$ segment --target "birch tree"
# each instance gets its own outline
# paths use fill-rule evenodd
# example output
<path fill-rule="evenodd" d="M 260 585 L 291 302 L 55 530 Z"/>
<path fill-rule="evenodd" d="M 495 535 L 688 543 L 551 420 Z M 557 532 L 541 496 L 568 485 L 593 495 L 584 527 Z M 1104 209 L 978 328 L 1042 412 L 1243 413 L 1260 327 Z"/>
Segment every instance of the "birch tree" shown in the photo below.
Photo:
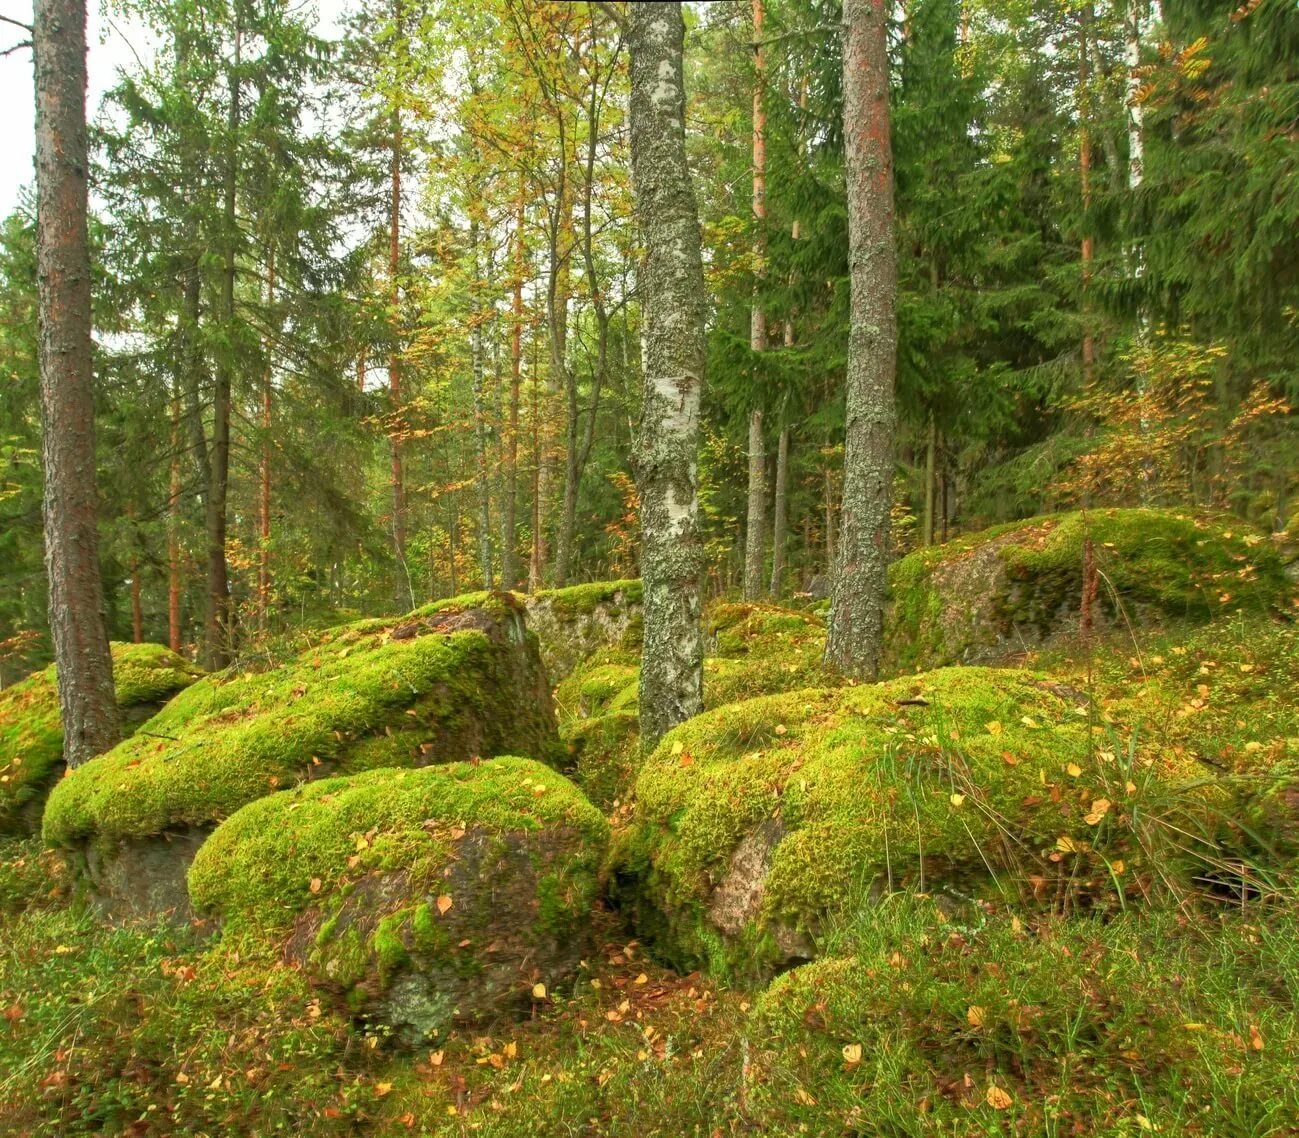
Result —
<path fill-rule="evenodd" d="M 642 746 L 651 748 L 670 727 L 700 712 L 702 705 L 702 648 L 699 588 L 701 553 L 698 526 L 698 462 L 699 410 L 706 354 L 704 322 L 706 304 L 698 213 L 685 153 L 684 22 L 680 3 L 643 3 L 628 8 L 631 79 L 630 121 L 632 174 L 635 210 L 645 251 L 640 277 L 644 374 L 643 406 L 635 444 L 635 468 L 641 504 L 644 643 L 639 695 Z"/>

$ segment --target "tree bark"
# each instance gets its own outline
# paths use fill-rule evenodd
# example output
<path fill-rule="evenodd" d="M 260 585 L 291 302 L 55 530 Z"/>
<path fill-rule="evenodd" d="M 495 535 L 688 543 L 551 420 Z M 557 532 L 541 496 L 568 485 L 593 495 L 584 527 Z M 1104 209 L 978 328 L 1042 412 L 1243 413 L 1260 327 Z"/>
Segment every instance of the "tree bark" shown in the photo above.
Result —
<path fill-rule="evenodd" d="M 273 402 L 271 355 L 272 339 L 267 335 L 264 347 L 266 354 L 262 380 L 262 409 L 261 423 L 262 435 L 259 474 L 259 513 L 258 524 L 259 548 L 257 610 L 259 629 L 266 630 L 271 589 L 270 554 L 272 490 L 271 485 L 271 437 Z M 267 283 L 267 297 L 268 319 L 275 302 L 275 255 L 273 245 L 268 254 Z"/>
<path fill-rule="evenodd" d="M 936 422 L 931 411 L 928 420 L 925 472 L 924 507 L 922 529 L 922 541 L 925 546 L 933 546 L 935 539 L 936 462 L 937 440 Z"/>
<path fill-rule="evenodd" d="M 844 0 L 844 119 L 850 255 L 851 315 L 847 377 L 843 502 L 826 649 L 827 662 L 846 674 L 873 681 L 877 674 L 882 641 L 887 572 L 895 422 L 894 386 L 896 366 L 896 269 L 887 41 L 888 8 L 883 0 Z"/>
<path fill-rule="evenodd" d="M 684 22 L 680 3 L 641 3 L 628 9 L 631 82 L 630 117 L 632 176 L 636 213 L 645 254 L 640 283 L 644 370 L 644 401 L 635 444 L 635 469 L 641 502 L 644 639 L 639 696 L 642 747 L 651 748 L 670 727 L 698 713 L 702 707 L 702 645 L 699 584 L 702 562 L 697 500 L 699 411 L 706 356 L 704 325 L 706 300 L 702 268 L 700 223 L 685 153 Z"/>
<path fill-rule="evenodd" d="M 402 388 L 399 342 L 400 268 L 400 224 L 402 197 L 403 126 L 400 106 L 394 106 L 391 125 L 389 247 L 389 394 L 393 423 L 389 438 L 391 455 L 390 477 L 393 511 L 392 524 L 393 551 L 396 564 L 395 590 L 398 607 L 414 603 L 413 587 L 408 570 L 406 551 L 407 530 L 403 467 L 401 426 L 397 419 L 401 410 Z M 394 0 L 394 18 L 397 43 L 400 47 L 403 31 L 403 15 L 402 0 Z"/>
<path fill-rule="evenodd" d="M 120 718 L 115 695 L 98 553 L 91 279 L 88 239 L 88 172 L 86 116 L 86 18 L 84 0 L 35 0 L 33 36 L 36 82 L 35 107 L 37 197 L 38 338 L 44 483 L 44 539 L 49 588 L 49 617 L 56 662 L 65 762 L 72 769 L 108 749 L 120 739 Z"/>
<path fill-rule="evenodd" d="M 180 397 L 175 395 L 172 406 L 171 457 L 169 475 L 167 536 L 168 558 L 168 643 L 172 651 L 180 653 L 182 644 L 181 609 L 181 561 L 180 538 L 181 500 L 181 464 L 180 460 L 182 440 Z"/>
<path fill-rule="evenodd" d="M 238 133 L 241 116 L 241 94 L 242 30 L 236 25 L 233 62 L 228 75 L 229 91 L 226 167 L 224 173 L 223 233 L 224 253 L 221 300 L 227 342 L 218 359 L 214 380 L 212 437 L 208 463 L 209 482 L 205 503 L 205 524 L 208 566 L 206 601 L 204 660 L 209 670 L 219 670 L 231 663 L 231 639 L 229 577 L 226 553 L 232 389 L 235 366 L 232 354 L 234 341 L 237 226 L 236 214 L 239 154 Z"/>
<path fill-rule="evenodd" d="M 777 455 L 773 528 L 773 559 L 770 593 L 778 598 L 783 592 L 786 567 L 786 550 L 788 519 L 788 457 L 790 434 L 788 426 L 782 426 L 779 436 Z"/>
<path fill-rule="evenodd" d="M 484 589 L 493 589 L 493 558 L 490 511 L 490 483 L 488 453 L 489 443 L 489 429 L 484 398 L 484 378 L 482 314 L 478 309 L 479 243 L 479 222 L 473 219 L 470 224 L 470 241 L 474 277 L 470 318 L 471 362 L 471 378 L 475 434 L 477 521 L 477 539 L 480 573 Z"/>
<path fill-rule="evenodd" d="M 761 303 L 763 264 L 765 257 L 765 239 L 763 231 L 766 215 L 766 158 L 765 135 L 766 120 L 763 97 L 765 59 L 762 43 L 764 16 L 763 0 L 753 0 L 752 5 L 754 31 L 755 79 L 753 94 L 753 175 L 752 206 L 756 224 L 756 256 L 758 267 L 754 301 L 751 313 L 751 349 L 756 353 L 767 348 L 766 319 Z M 754 600 L 762 596 L 765 546 L 766 459 L 763 436 L 763 413 L 760 406 L 751 410 L 748 440 L 748 486 L 744 578 L 743 592 L 746 599 Z"/>
<path fill-rule="evenodd" d="M 502 507 L 502 530 L 501 587 L 506 590 L 515 589 L 519 578 L 517 538 L 518 482 L 518 441 L 522 362 L 523 294 L 526 254 L 524 230 L 525 179 L 520 175 L 519 193 L 515 214 L 513 289 L 511 313 L 511 375 L 507 437 L 505 441 L 506 462 L 505 485 Z"/>
<path fill-rule="evenodd" d="M 1081 10 L 1079 18 L 1079 167 L 1081 200 L 1083 212 L 1083 235 L 1081 240 L 1082 290 L 1081 312 L 1083 331 L 1081 352 L 1084 382 L 1090 383 L 1094 376 L 1095 364 L 1095 345 L 1088 308 L 1088 301 L 1094 253 L 1094 242 L 1090 229 L 1090 221 L 1087 215 L 1091 204 L 1091 173 L 1092 151 L 1090 128 L 1090 85 L 1089 36 L 1094 7 L 1088 2 Z"/>

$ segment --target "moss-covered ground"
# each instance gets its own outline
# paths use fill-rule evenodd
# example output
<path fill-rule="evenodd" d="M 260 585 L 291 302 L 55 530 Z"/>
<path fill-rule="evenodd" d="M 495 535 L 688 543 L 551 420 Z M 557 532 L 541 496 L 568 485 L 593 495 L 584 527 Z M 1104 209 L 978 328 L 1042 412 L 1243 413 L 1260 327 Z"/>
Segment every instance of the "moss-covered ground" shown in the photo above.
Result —
<path fill-rule="evenodd" d="M 39 819 L 39 803 L 62 768 L 63 733 L 60 725 L 55 665 L 50 666 L 0 692 L 0 832 L 32 828 Z M 190 685 L 203 675 L 202 671 L 159 644 L 112 644 L 115 685 L 125 732 L 129 734 L 173 695 Z"/>

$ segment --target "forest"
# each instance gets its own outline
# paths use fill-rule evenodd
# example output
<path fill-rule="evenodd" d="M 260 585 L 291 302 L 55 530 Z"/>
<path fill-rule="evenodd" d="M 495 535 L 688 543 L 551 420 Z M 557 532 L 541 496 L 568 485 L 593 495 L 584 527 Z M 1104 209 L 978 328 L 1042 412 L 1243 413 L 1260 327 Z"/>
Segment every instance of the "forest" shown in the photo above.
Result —
<path fill-rule="evenodd" d="M 474 0 L 6 0 L 0 16 L 0 78 L 31 94 L 0 132 L 17 173 L 0 191 L 0 1126 L 14 1136 L 319 1135 L 1283 1135 L 1299 1133 L 1299 416 L 1299 11 L 1290 0 L 768 0 L 659 3 Z"/>

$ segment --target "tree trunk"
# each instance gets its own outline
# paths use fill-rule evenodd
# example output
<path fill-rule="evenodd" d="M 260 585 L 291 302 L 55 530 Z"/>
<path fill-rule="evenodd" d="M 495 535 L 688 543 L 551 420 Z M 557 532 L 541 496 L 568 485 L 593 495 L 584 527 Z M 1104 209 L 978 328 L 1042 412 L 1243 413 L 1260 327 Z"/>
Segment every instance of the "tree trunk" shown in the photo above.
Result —
<path fill-rule="evenodd" d="M 544 541 L 542 533 L 542 514 L 543 470 L 540 383 L 536 365 L 536 336 L 534 331 L 533 346 L 531 426 L 532 442 L 532 483 L 531 520 L 532 538 L 529 562 L 528 591 L 533 594 L 541 588 L 544 558 Z"/>
<path fill-rule="evenodd" d="M 1084 382 L 1091 383 L 1095 368 L 1095 346 L 1088 306 L 1094 247 L 1088 215 L 1091 203 L 1091 163 L 1089 34 L 1093 13 L 1093 5 L 1088 3 L 1081 8 L 1079 27 L 1079 165 L 1081 198 L 1083 213 L 1083 234 L 1081 242 L 1082 282 L 1081 314 L 1083 325 L 1082 350 L 1082 365 Z"/>
<path fill-rule="evenodd" d="M 511 315 L 511 378 L 507 435 L 505 442 L 506 463 L 504 500 L 502 504 L 502 534 L 501 587 L 506 590 L 515 589 L 519 578 L 517 539 L 518 479 L 518 440 L 522 363 L 523 295 L 526 255 L 524 231 L 525 181 L 520 174 L 519 196 L 516 204 L 513 288 Z"/>
<path fill-rule="evenodd" d="M 167 535 L 168 551 L 168 643 L 172 651 L 180 653 L 182 644 L 181 609 L 181 562 L 180 539 L 181 497 L 181 408 L 179 396 L 175 396 L 172 405 L 171 457 L 169 475 Z"/>
<path fill-rule="evenodd" d="M 271 337 L 267 336 L 264 348 L 266 355 L 262 384 L 262 438 L 259 473 L 259 516 L 258 520 L 259 550 L 257 612 L 259 628 L 265 632 L 269 606 L 271 577 L 270 569 L 271 509 L 272 498 L 271 485 L 271 438 L 273 398 L 271 357 L 272 345 Z M 268 252 L 267 285 L 267 299 L 268 319 L 275 302 L 275 256 L 273 246 Z"/>
<path fill-rule="evenodd" d="M 475 430 L 477 520 L 477 539 L 480 573 L 484 589 L 493 589 L 493 558 L 490 513 L 490 487 L 488 454 L 489 429 L 484 401 L 484 378 L 482 314 L 478 309 L 477 292 L 479 270 L 479 255 L 478 250 L 479 226 L 476 219 L 470 222 L 470 241 L 474 277 L 470 318 L 472 396 Z"/>
<path fill-rule="evenodd" d="M 644 640 L 639 697 L 642 748 L 653 747 L 668 729 L 702 710 L 702 646 L 699 585 L 702 562 L 697 500 L 699 409 L 706 356 L 704 325 L 706 303 L 701 254 L 701 230 L 685 152 L 683 54 L 685 26 L 680 3 L 641 3 L 628 8 L 631 83 L 630 116 L 632 175 L 636 214 L 646 255 L 641 275 L 644 398 L 635 451 L 635 467 L 641 503 Z"/>
<path fill-rule="evenodd" d="M 932 546 L 935 540 L 936 462 L 937 436 L 935 419 L 931 411 L 928 421 L 925 473 L 924 508 L 923 516 L 922 539 L 925 546 Z"/>
<path fill-rule="evenodd" d="M 130 561 L 131 584 L 132 628 L 132 643 L 139 644 L 143 642 L 143 625 L 142 594 L 140 578 L 140 564 L 138 555 L 133 554 Z"/>
<path fill-rule="evenodd" d="M 400 107 L 393 107 L 391 125 L 389 247 L 389 392 L 393 425 L 390 433 L 391 469 L 390 477 L 393 509 L 392 526 L 393 551 L 396 564 L 395 590 L 398 607 L 405 607 L 407 600 L 413 607 L 414 595 L 407 564 L 406 549 L 407 530 L 402 451 L 402 428 L 398 420 L 401 410 L 402 393 L 399 344 L 400 264 L 400 223 L 402 199 L 402 174 L 403 126 Z M 394 0 L 395 38 L 399 45 L 403 32 L 402 0 Z"/>
<path fill-rule="evenodd" d="M 873 681 L 877 674 L 882 641 L 886 591 L 895 422 L 894 385 L 896 365 L 896 267 L 887 39 L 888 8 L 883 0 L 844 0 L 844 119 L 850 254 L 851 314 L 847 376 L 843 503 L 826 650 L 827 663 L 850 675 Z"/>
<path fill-rule="evenodd" d="M 752 0 L 754 30 L 755 82 L 753 93 L 753 173 L 752 206 L 756 224 L 756 254 L 758 269 L 754 301 L 751 313 L 751 350 L 759 352 L 766 350 L 766 322 L 761 299 L 765 238 L 763 232 L 766 215 L 765 188 L 766 160 L 765 133 L 766 119 L 763 98 L 765 58 L 762 43 L 764 16 L 763 0 Z M 766 461 L 762 429 L 763 412 L 760 406 L 750 413 L 748 444 L 748 488 L 744 578 L 743 592 L 746 599 L 754 600 L 762 596 L 765 540 Z"/>
<path fill-rule="evenodd" d="M 227 342 L 219 358 L 214 378 L 213 423 L 209 462 L 209 484 L 205 505 L 205 524 L 208 564 L 204 659 L 210 671 L 226 667 L 231 659 L 230 595 L 226 545 L 232 391 L 235 366 L 231 354 L 234 342 L 237 226 L 236 207 L 239 153 L 238 136 L 241 114 L 241 84 L 242 30 L 236 26 L 233 63 L 229 72 L 228 147 L 224 177 L 223 234 L 225 247 L 221 299 Z"/>
<path fill-rule="evenodd" d="M 786 564 L 786 549 L 788 514 L 787 495 L 788 467 L 788 455 L 790 434 L 788 426 L 782 426 L 779 436 L 776 471 L 773 531 L 773 558 L 770 594 L 778 598 L 783 593 Z"/>
<path fill-rule="evenodd" d="M 84 0 L 35 0 L 33 37 L 36 81 L 37 253 L 45 553 L 49 584 L 49 616 L 56 663 L 66 766 L 76 767 L 115 744 L 120 737 L 120 718 L 115 696 L 98 552 L 91 283 L 87 222 L 86 23 Z"/>
<path fill-rule="evenodd" d="M 836 509 L 834 496 L 833 473 L 828 465 L 824 472 L 825 547 L 827 576 L 833 576 L 836 557 Z"/>

